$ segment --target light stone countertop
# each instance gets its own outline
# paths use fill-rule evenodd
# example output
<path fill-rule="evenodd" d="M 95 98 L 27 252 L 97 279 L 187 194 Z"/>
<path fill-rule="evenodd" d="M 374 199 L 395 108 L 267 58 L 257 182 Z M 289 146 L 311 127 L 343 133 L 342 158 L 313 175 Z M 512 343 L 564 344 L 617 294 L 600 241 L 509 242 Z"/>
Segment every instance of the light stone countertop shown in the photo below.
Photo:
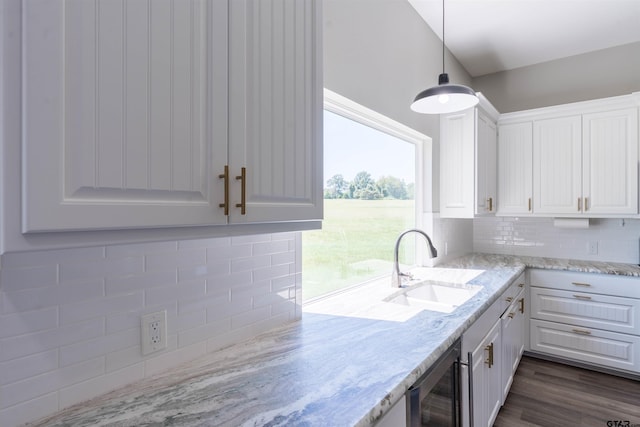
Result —
<path fill-rule="evenodd" d="M 527 267 L 610 274 L 640 277 L 640 266 L 625 264 L 479 254 L 472 254 L 431 269 L 418 269 L 415 274 L 425 279 L 468 283 L 483 286 L 477 294 L 450 314 L 421 310 L 381 301 L 399 289 L 390 287 L 389 279 L 376 281 L 304 307 L 302 320 L 273 330 L 254 339 L 211 354 L 156 377 L 144 380 L 70 408 L 33 425 L 44 426 L 129 426 L 155 425 L 172 426 L 366 426 L 374 424 L 432 364 L 499 296 Z"/>

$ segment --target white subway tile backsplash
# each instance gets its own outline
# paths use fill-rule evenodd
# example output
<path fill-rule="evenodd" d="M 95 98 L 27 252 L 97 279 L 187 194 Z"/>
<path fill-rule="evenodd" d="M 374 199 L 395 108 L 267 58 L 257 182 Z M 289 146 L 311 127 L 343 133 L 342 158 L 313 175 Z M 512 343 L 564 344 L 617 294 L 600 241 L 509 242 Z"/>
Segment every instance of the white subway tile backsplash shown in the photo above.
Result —
<path fill-rule="evenodd" d="M 178 364 L 185 363 L 197 357 L 205 355 L 207 351 L 206 341 L 202 341 L 191 345 L 178 348 L 172 352 L 162 353 L 145 361 L 145 376 L 151 376 L 166 372 L 166 370 L 172 368 Z"/>
<path fill-rule="evenodd" d="M 590 219 L 590 228 L 582 229 L 558 228 L 553 225 L 553 218 L 483 217 L 475 219 L 473 223 L 474 251 L 490 253 L 560 258 L 630 263 L 637 264 L 640 258 L 639 244 L 640 234 L 640 219 Z M 598 242 L 598 254 L 591 254 L 588 250 L 588 244 L 593 241 Z"/>
<path fill-rule="evenodd" d="M 4 409 L 0 409 L 0 419 L 6 427 L 11 427 L 21 425 L 27 422 L 35 420 L 56 412 L 59 408 L 58 392 L 53 392 Z"/>
<path fill-rule="evenodd" d="M 47 330 L 6 338 L 0 340 L 0 362 L 31 355 L 69 344 L 95 338 L 104 334 L 104 318 L 97 318 L 84 322 L 76 323 Z"/>
<path fill-rule="evenodd" d="M 60 265 L 60 281 L 68 281 L 82 279 L 89 279 L 97 277 L 107 277 L 122 276 L 131 274 L 142 273 L 144 266 L 144 259 L 141 255 L 136 257 L 112 258 L 92 261 L 80 262 L 68 261 Z"/>
<path fill-rule="evenodd" d="M 177 283 L 177 273 L 175 269 L 167 271 L 155 271 L 139 274 L 110 278 L 106 279 L 106 283 L 105 288 L 107 296 L 130 293 L 135 290 L 143 290 L 154 287 L 164 286 Z"/>
<path fill-rule="evenodd" d="M 206 252 L 207 254 L 207 261 L 210 262 L 217 260 L 224 260 L 242 258 L 250 257 L 252 254 L 252 244 L 243 244 L 234 246 L 218 247 L 207 248 Z"/>
<path fill-rule="evenodd" d="M 134 346 L 140 344 L 140 328 L 126 330 L 112 334 L 107 335 L 91 340 L 83 341 L 59 348 L 60 360 L 60 366 L 62 367 L 70 365 L 94 358 L 98 356 L 107 354 L 111 352 Z"/>
<path fill-rule="evenodd" d="M 75 249 L 2 254 L 0 273 L 0 383 L 2 387 L 0 419 L 10 427 L 35 419 L 144 377 L 154 375 L 180 363 L 249 338 L 301 316 L 301 232 L 109 246 Z M 143 357 L 140 350 L 140 315 L 161 310 L 167 310 L 167 350 Z M 12 393 L 8 401 L 5 397 L 7 392 Z"/>
<path fill-rule="evenodd" d="M 145 256 L 145 272 L 162 270 L 174 269 L 187 266 L 202 265 L 206 264 L 206 249 L 202 248 L 185 248 L 173 253 L 158 253 L 150 254 Z"/>
<path fill-rule="evenodd" d="M 32 377 L 54 370 L 58 368 L 58 349 L 48 351 L 27 356 L 0 363 L 0 385 L 8 384 Z"/>
<path fill-rule="evenodd" d="M 128 294 L 112 296 L 94 300 L 85 301 L 80 303 L 66 304 L 60 306 L 60 321 L 61 325 L 67 324 L 106 315 L 112 313 L 119 313 L 123 312 L 134 311 L 143 306 L 143 291 L 136 291 L 138 292 Z"/>
<path fill-rule="evenodd" d="M 208 262 L 207 264 L 203 265 L 184 267 L 178 268 L 178 282 L 186 281 L 201 278 L 224 276 L 229 274 L 231 261 L 229 260 L 215 260 L 212 262 Z"/>
<path fill-rule="evenodd" d="M 31 266 L 17 268 L 3 267 L 0 271 L 0 283 L 4 291 L 17 291 L 32 288 L 38 288 L 56 285 L 58 277 L 58 271 L 57 264 L 51 264 L 47 265 Z M 12 265 L 4 261 L 4 265 Z"/>
<path fill-rule="evenodd" d="M 173 301 L 196 298 L 201 298 L 205 296 L 206 292 L 206 281 L 203 279 L 198 279 L 193 281 L 183 282 L 173 285 L 154 288 L 145 290 L 145 303 L 149 306 L 159 305 Z"/>
<path fill-rule="evenodd" d="M 269 267 L 271 264 L 271 259 L 270 255 L 260 255 L 258 256 L 243 258 L 235 259 L 231 261 L 231 271 L 233 273 L 242 271 L 253 270 L 259 268 Z"/>
<path fill-rule="evenodd" d="M 59 408 L 63 409 L 76 403 L 90 399 L 104 393 L 144 378 L 144 364 L 143 362 L 82 382 L 73 385 L 68 387 L 61 388 L 59 391 Z"/>
<path fill-rule="evenodd" d="M 61 369 L 55 370 L 20 381 L 9 384 L 2 387 L 2 395 L 3 399 L 0 402 L 0 408 L 4 409 L 8 407 L 49 393 L 63 387 L 80 382 L 87 379 L 96 377 L 104 373 L 104 357 L 100 357 Z"/>
<path fill-rule="evenodd" d="M 257 243 L 253 245 L 253 255 L 275 254 L 289 251 L 289 240 L 276 240 L 276 241 Z"/>
<path fill-rule="evenodd" d="M 46 309 L 34 311 L 16 313 L 7 315 L 0 316 L 0 325 L 3 325 L 0 329 L 0 339 L 8 337 L 36 332 L 49 329 L 56 328 L 58 323 L 58 307 L 51 307 Z"/>

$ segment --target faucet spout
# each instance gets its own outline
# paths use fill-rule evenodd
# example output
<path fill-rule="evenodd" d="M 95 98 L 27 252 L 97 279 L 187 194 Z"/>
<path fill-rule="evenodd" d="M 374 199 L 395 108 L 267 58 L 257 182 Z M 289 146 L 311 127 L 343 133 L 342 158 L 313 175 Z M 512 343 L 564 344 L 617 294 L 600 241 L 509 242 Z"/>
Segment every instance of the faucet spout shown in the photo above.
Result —
<path fill-rule="evenodd" d="M 402 277 L 411 275 L 404 273 L 400 273 L 399 262 L 399 248 L 402 238 L 406 235 L 410 233 L 416 233 L 420 234 L 425 237 L 430 251 L 431 258 L 437 257 L 437 251 L 432 242 L 429 236 L 423 231 L 419 229 L 410 229 L 401 233 L 398 237 L 395 244 L 394 251 L 394 262 L 392 276 L 392 287 L 402 287 Z"/>

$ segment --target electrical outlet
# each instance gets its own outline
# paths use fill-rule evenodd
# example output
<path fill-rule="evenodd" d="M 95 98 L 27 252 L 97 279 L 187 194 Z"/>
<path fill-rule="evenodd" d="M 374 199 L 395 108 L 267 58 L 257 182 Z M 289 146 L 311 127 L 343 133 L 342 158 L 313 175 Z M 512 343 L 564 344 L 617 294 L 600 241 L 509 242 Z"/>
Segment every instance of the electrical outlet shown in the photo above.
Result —
<path fill-rule="evenodd" d="M 588 254 L 593 255 L 597 255 L 598 253 L 598 241 L 589 241 L 588 244 Z"/>
<path fill-rule="evenodd" d="M 146 355 L 166 348 L 167 344 L 166 331 L 167 324 L 166 317 L 166 310 L 147 314 L 141 317 L 141 340 L 142 354 Z"/>

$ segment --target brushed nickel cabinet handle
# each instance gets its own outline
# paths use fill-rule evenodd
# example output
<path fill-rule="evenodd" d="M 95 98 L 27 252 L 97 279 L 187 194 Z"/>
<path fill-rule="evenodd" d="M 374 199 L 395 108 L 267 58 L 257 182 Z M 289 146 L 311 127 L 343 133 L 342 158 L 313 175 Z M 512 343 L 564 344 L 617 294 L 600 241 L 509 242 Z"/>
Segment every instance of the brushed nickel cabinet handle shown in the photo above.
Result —
<path fill-rule="evenodd" d="M 578 329 L 572 329 L 572 332 L 577 334 L 584 335 L 591 335 L 591 331 Z"/>
<path fill-rule="evenodd" d="M 581 205 L 582 207 L 581 203 L 581 199 L 579 196 L 578 201 L 578 207 L 577 209 L 579 213 L 582 210 Z"/>
<path fill-rule="evenodd" d="M 524 283 L 520 283 L 519 282 L 518 287 L 522 288 L 526 285 Z"/>
<path fill-rule="evenodd" d="M 507 297 L 506 300 L 506 302 L 510 302 L 509 303 L 513 301 L 513 297 Z"/>
<path fill-rule="evenodd" d="M 591 284 L 579 282 L 572 282 L 573 285 L 578 286 L 587 287 L 591 287 Z"/>
<path fill-rule="evenodd" d="M 241 171 L 241 175 L 235 177 L 236 179 L 241 181 L 241 202 L 235 205 L 236 207 L 241 209 L 241 215 L 245 215 L 246 213 L 246 168 L 242 166 Z"/>
<path fill-rule="evenodd" d="M 493 202 L 492 197 L 489 197 L 488 200 L 488 211 L 491 212 L 493 211 Z"/>
<path fill-rule="evenodd" d="M 576 295 L 574 293 L 573 297 L 578 299 L 587 300 L 591 300 L 592 298 L 590 296 Z"/>
<path fill-rule="evenodd" d="M 515 313 L 514 312 L 510 312 L 508 315 L 509 318 L 513 319 L 515 317 Z"/>
<path fill-rule="evenodd" d="M 588 199 L 586 196 L 584 199 L 584 210 L 587 211 L 588 209 Z"/>
<path fill-rule="evenodd" d="M 524 297 L 519 300 L 520 306 L 519 311 L 520 309 L 520 313 L 524 313 L 525 307 L 525 301 Z"/>
<path fill-rule="evenodd" d="M 224 203 L 220 203 L 219 206 L 220 208 L 224 208 L 224 215 L 227 216 L 229 215 L 229 166 L 225 164 L 224 168 L 224 172 L 217 177 L 224 180 Z"/>
<path fill-rule="evenodd" d="M 528 211 L 532 211 L 532 200 L 530 197 L 528 200 Z"/>

